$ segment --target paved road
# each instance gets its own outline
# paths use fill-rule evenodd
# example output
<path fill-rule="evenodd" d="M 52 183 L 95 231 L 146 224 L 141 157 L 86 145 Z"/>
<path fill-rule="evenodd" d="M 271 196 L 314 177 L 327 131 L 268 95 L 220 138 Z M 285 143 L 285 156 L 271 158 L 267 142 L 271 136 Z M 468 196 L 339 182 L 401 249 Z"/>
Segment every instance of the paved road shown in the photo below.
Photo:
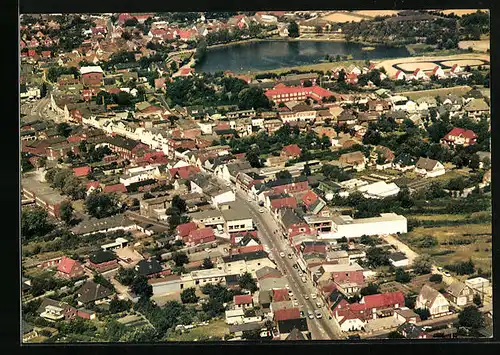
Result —
<path fill-rule="evenodd" d="M 303 283 L 292 265 L 295 263 L 295 259 L 283 258 L 279 255 L 280 251 L 285 251 L 285 254 L 292 253 L 291 248 L 287 246 L 282 237 L 280 232 L 274 234 L 273 232 L 280 229 L 269 213 L 258 213 L 258 206 L 253 203 L 247 201 L 246 197 L 241 191 L 237 191 L 236 201 L 247 207 L 258 227 L 259 235 L 263 245 L 268 247 L 278 267 L 289 281 L 289 286 L 302 309 L 306 315 L 308 310 L 314 311 L 318 308 L 315 304 L 316 300 L 310 298 L 311 293 L 316 293 L 316 290 L 310 281 Z M 336 321 L 328 319 L 329 314 L 325 306 L 318 309 L 323 313 L 323 318 L 319 319 L 308 319 L 309 326 L 313 339 L 320 340 L 325 340 L 340 339 L 344 338 Z M 309 300 L 304 299 L 304 295 L 309 295 Z"/>

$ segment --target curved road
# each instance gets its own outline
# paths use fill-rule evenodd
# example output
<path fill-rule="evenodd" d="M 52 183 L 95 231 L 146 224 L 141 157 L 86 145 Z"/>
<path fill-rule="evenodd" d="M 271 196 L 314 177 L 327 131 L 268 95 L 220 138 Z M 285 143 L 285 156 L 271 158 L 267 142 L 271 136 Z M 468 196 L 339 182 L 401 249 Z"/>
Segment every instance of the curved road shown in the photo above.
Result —
<path fill-rule="evenodd" d="M 289 286 L 304 312 L 306 317 L 308 310 L 314 311 L 319 309 L 324 316 L 320 319 L 308 319 L 309 328 L 313 336 L 313 340 L 328 340 L 343 339 L 342 333 L 338 324 L 335 319 L 328 320 L 329 314 L 324 304 L 320 309 L 315 304 L 316 300 L 309 299 L 305 300 L 304 295 L 309 295 L 317 292 L 309 279 L 306 284 L 302 282 L 297 272 L 292 265 L 296 262 L 292 259 L 279 257 L 279 252 L 284 250 L 285 254 L 293 253 L 291 248 L 287 247 L 282 238 L 280 228 L 269 213 L 259 213 L 257 204 L 247 202 L 247 198 L 243 192 L 236 190 L 236 201 L 247 207 L 250 212 L 259 229 L 259 235 L 263 245 L 268 247 L 274 258 L 274 261 L 282 272 L 289 282 Z M 279 232 L 274 234 L 277 229 Z"/>

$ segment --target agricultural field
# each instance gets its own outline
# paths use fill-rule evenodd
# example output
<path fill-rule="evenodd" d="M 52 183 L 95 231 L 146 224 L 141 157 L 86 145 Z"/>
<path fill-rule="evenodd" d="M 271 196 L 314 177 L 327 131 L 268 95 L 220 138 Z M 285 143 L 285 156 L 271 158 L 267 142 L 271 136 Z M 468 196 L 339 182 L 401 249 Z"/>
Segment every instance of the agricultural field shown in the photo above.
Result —
<path fill-rule="evenodd" d="M 460 17 L 466 15 L 474 13 L 478 11 L 478 9 L 448 9 L 446 10 L 442 10 L 441 12 L 447 15 L 453 13 L 458 16 Z M 490 10 L 486 9 L 479 9 L 483 12 L 487 12 Z"/>
<path fill-rule="evenodd" d="M 228 327 L 223 319 L 210 322 L 210 324 L 206 326 L 202 326 L 187 330 L 186 330 L 181 334 L 175 334 L 167 340 L 171 341 L 195 341 L 206 340 L 212 337 L 218 337 L 222 338 L 224 335 L 228 334 Z"/>
<path fill-rule="evenodd" d="M 474 59 L 467 59 L 465 60 L 459 60 L 447 61 L 441 62 L 442 64 L 450 67 L 454 65 L 454 64 L 458 64 L 460 66 L 464 67 L 468 65 L 472 67 L 476 66 L 483 65 L 483 61 Z"/>
<path fill-rule="evenodd" d="M 373 18 L 379 16 L 391 16 L 396 15 L 401 11 L 397 10 L 363 10 L 359 11 L 354 11 L 351 13 L 367 17 L 371 17 Z"/>
<path fill-rule="evenodd" d="M 399 68 L 406 72 L 412 72 L 416 70 L 416 69 L 420 69 L 426 71 L 430 71 L 437 66 L 436 65 L 436 64 L 432 62 L 414 62 L 412 63 L 408 63 L 398 64 Z"/>
<path fill-rule="evenodd" d="M 357 16 L 353 13 L 345 12 L 337 12 L 330 14 L 321 18 L 321 19 L 332 22 L 341 23 L 354 21 L 352 22 L 359 22 L 364 19 L 365 19 L 364 16 Z"/>
<path fill-rule="evenodd" d="M 490 49 L 490 41 L 488 38 L 487 40 L 471 41 L 460 41 L 457 46 L 461 49 L 466 49 L 471 48 L 475 51 L 478 51 L 485 52 Z"/>
<path fill-rule="evenodd" d="M 415 100 L 419 98 L 429 96 L 433 97 L 438 96 L 444 96 L 449 94 L 453 94 L 461 96 L 463 95 L 472 89 L 470 86 L 457 86 L 453 87 L 445 88 L 426 90 L 418 91 L 413 91 L 399 92 L 398 94 L 403 96 L 407 96 L 410 100 Z"/>

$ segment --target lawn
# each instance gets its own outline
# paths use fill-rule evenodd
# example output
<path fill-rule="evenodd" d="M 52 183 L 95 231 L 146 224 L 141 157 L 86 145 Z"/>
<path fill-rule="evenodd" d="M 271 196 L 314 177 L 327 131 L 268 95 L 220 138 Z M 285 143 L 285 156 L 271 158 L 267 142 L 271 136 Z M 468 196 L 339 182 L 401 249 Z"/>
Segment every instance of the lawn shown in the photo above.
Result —
<path fill-rule="evenodd" d="M 223 318 L 219 320 L 212 321 L 206 326 L 202 326 L 188 330 L 183 333 L 179 335 L 178 334 L 173 336 L 168 339 L 170 341 L 196 341 L 202 339 L 206 339 L 212 336 L 215 337 L 223 337 L 224 335 L 229 333 L 227 324 L 225 322 Z"/>

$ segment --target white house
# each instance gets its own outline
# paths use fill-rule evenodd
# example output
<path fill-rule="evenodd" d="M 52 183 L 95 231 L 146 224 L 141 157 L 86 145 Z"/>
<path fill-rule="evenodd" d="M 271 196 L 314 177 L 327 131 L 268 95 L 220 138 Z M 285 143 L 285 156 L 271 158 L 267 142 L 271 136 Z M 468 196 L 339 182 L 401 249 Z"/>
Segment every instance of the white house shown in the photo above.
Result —
<path fill-rule="evenodd" d="M 242 206 L 235 203 L 232 203 L 227 205 L 220 205 L 221 212 L 224 218 L 225 222 L 225 232 L 229 233 L 238 232 L 249 231 L 254 229 L 253 225 L 253 221 L 249 210 Z"/>
<path fill-rule="evenodd" d="M 152 286 L 153 291 L 153 295 L 157 296 L 162 295 L 178 292 L 181 290 L 181 276 L 177 275 L 169 275 L 161 278 L 151 279 L 148 280 L 148 284 Z"/>
<path fill-rule="evenodd" d="M 406 75 L 403 71 L 399 70 L 395 73 L 394 78 L 394 80 L 406 80 Z"/>
<path fill-rule="evenodd" d="M 446 75 L 441 67 L 437 65 L 432 71 L 431 74 L 431 76 L 434 75 L 439 79 L 446 77 Z"/>
<path fill-rule="evenodd" d="M 415 172 L 420 175 L 426 178 L 432 177 L 436 177 L 442 175 L 446 172 L 444 167 L 441 163 L 436 160 L 421 157 L 417 162 L 415 168 Z"/>
<path fill-rule="evenodd" d="M 427 285 L 424 285 L 421 290 L 418 296 L 415 304 L 415 308 L 428 309 L 430 313 L 431 317 L 435 317 L 449 314 L 450 312 L 449 307 L 450 305 L 447 299 L 439 292 L 433 288 Z"/>
<path fill-rule="evenodd" d="M 389 255 L 389 262 L 395 267 L 404 267 L 409 265 L 409 260 L 404 253 L 398 252 L 396 252 Z"/>
<path fill-rule="evenodd" d="M 244 313 L 244 309 L 237 309 L 233 310 L 229 310 L 225 311 L 225 320 L 226 324 L 230 325 L 239 324 L 243 324 Z"/>
<path fill-rule="evenodd" d="M 225 204 L 236 201 L 235 200 L 235 192 L 231 189 L 228 188 L 227 190 L 220 190 L 209 194 L 211 198 L 211 202 L 213 206 L 217 206 L 221 204 Z"/>
<path fill-rule="evenodd" d="M 327 238 L 339 239 L 343 237 L 350 238 L 357 238 L 363 235 L 378 235 L 402 233 L 407 233 L 407 219 L 403 216 L 393 213 L 383 213 L 378 217 L 354 219 L 348 215 L 334 216 L 332 218 L 332 232 L 328 234 Z"/>

